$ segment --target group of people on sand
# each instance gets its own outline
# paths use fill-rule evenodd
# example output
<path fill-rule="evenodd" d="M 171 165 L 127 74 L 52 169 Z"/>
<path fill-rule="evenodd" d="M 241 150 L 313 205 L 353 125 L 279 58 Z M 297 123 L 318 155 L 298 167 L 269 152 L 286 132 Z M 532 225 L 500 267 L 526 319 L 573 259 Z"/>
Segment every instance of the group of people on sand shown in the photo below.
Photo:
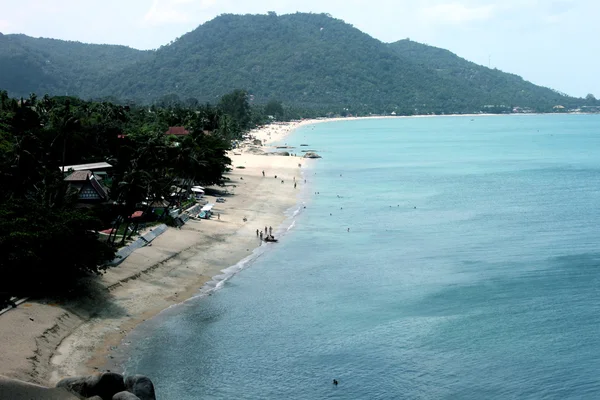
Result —
<path fill-rule="evenodd" d="M 263 232 L 259 229 L 257 229 L 256 232 L 257 237 L 259 237 L 261 241 L 273 242 L 277 241 L 276 240 L 272 234 L 272 227 L 269 227 L 265 226 L 264 230 L 264 235 Z"/>
<path fill-rule="evenodd" d="M 296 177 L 293 177 L 294 189 L 296 189 L 297 185 L 295 178 Z M 262 174 L 262 176 L 265 177 L 265 173 L 263 169 Z M 282 185 L 283 184 L 285 183 L 283 179 L 281 181 Z M 274 175 L 274 178 L 277 179 L 277 175 Z M 305 182 L 306 184 L 306 179 Z M 300 167 L 300 164 L 299 165 Z"/>

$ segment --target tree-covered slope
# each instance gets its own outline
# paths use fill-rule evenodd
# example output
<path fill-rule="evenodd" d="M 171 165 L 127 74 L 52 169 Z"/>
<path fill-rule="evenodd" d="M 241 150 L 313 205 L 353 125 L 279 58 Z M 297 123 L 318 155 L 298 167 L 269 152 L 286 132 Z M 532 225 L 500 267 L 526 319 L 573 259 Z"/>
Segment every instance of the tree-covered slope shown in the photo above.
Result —
<path fill-rule="evenodd" d="M 527 82 L 517 76 L 486 68 L 464 60 L 447 51 L 408 41 L 386 44 L 329 15 L 300 13 L 280 16 L 270 13 L 266 15 L 222 15 L 202 25 L 172 43 L 152 52 L 142 52 L 120 46 L 102 46 L 30 38 L 20 35 L 0 36 L 0 72 L 8 71 L 7 75 L 0 77 L 0 88 L 7 88 L 11 95 L 21 95 L 29 92 L 78 95 L 85 98 L 111 97 L 150 103 L 164 96 L 185 100 L 191 98 L 214 103 L 224 94 L 238 88 L 245 89 L 254 96 L 255 103 L 265 103 L 275 98 L 289 105 L 340 110 L 344 106 L 355 112 L 395 112 L 404 114 L 438 112 L 470 112 L 482 110 L 485 105 L 499 105 L 529 107 L 541 111 L 551 111 L 553 106 L 559 104 L 569 107 L 580 105 L 582 101 Z"/>
<path fill-rule="evenodd" d="M 123 70 L 126 66 L 149 59 L 153 56 L 152 52 L 138 50 L 123 46 L 109 45 L 98 45 L 42 38 L 34 38 L 23 35 L 0 35 L 0 88 L 7 90 L 12 96 L 26 96 L 33 92 L 42 94 L 73 95 L 88 97 L 96 95 L 96 88 L 103 78 L 113 72 Z"/>
<path fill-rule="evenodd" d="M 160 48 L 151 62 L 125 69 L 111 80 L 114 84 L 107 87 L 104 94 L 110 95 L 152 98 L 168 93 L 177 93 L 181 98 L 196 97 L 202 100 L 213 101 L 234 88 L 246 88 L 258 102 L 265 102 L 272 98 L 303 105 L 330 105 L 353 106 L 364 104 L 379 108 L 410 103 L 410 106 L 444 104 L 451 96 L 451 88 L 446 87 L 444 79 L 428 70 L 419 68 L 407 60 L 402 60 L 383 44 L 340 20 L 321 14 L 295 14 L 282 16 L 268 15 L 223 15 L 201 26 L 170 45 Z"/>
<path fill-rule="evenodd" d="M 450 82 L 456 81 L 468 84 L 483 94 L 487 94 L 491 104 L 498 105 L 502 104 L 510 106 L 531 106 L 540 105 L 551 106 L 565 103 L 575 106 L 581 102 L 545 87 L 537 86 L 517 75 L 503 72 L 497 69 L 491 69 L 466 60 L 447 50 L 423 44 L 406 39 L 389 44 L 389 48 L 402 57 L 409 59 L 423 68 L 433 69 L 438 75 L 444 77 Z"/>

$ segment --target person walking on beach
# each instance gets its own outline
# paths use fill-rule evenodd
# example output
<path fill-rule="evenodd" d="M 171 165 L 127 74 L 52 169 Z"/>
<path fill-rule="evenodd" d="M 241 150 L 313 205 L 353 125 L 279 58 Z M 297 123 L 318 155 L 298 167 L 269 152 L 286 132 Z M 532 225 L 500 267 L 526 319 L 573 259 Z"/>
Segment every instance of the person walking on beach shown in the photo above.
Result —
<path fill-rule="evenodd" d="M 259 234 L 259 229 L 257 229 L 256 231 L 256 235 L 258 238 Z"/>
<path fill-rule="evenodd" d="M 265 177 L 265 173 L 263 169 L 262 174 L 262 176 Z"/>
<path fill-rule="evenodd" d="M 268 232 L 268 230 L 267 225 L 266 227 L 265 225 L 265 229 L 264 232 L 266 236 Z"/>
<path fill-rule="evenodd" d="M 294 185 L 294 189 L 295 189 L 297 184 L 295 182 Z"/>
<path fill-rule="evenodd" d="M 220 213 L 217 213 L 218 220 L 220 220 Z"/>
<path fill-rule="evenodd" d="M 272 227 L 269 227 L 269 235 L 272 235 Z"/>
<path fill-rule="evenodd" d="M 263 234 L 264 233 L 260 232 L 260 238 L 261 242 L 263 239 Z"/>

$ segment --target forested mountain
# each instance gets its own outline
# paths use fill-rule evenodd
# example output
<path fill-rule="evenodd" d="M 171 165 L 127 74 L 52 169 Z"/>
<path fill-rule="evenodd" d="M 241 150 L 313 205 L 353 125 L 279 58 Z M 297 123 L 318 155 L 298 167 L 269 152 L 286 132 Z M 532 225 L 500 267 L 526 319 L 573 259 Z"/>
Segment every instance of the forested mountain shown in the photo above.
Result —
<path fill-rule="evenodd" d="M 423 68 L 433 69 L 437 74 L 451 81 L 467 82 L 471 86 L 483 92 L 487 92 L 497 99 L 508 99 L 502 104 L 513 105 L 538 104 L 541 98 L 552 104 L 557 105 L 566 101 L 565 95 L 553 90 L 533 84 L 514 74 L 503 72 L 497 69 L 491 69 L 466 60 L 447 50 L 404 39 L 387 45 L 400 56 L 410 60 Z M 496 101 L 490 104 L 501 104 Z M 583 103 L 579 99 L 579 104 Z"/>
<path fill-rule="evenodd" d="M 7 90 L 11 95 L 26 96 L 33 92 L 42 94 L 92 96 L 95 92 L 89 89 L 106 80 L 106 76 L 112 72 L 123 70 L 127 66 L 140 61 L 148 60 L 154 56 L 151 51 L 142 51 L 123 46 L 86 44 L 78 42 L 41 38 L 34 38 L 23 35 L 4 35 L 0 34 L 0 89 Z"/>
<path fill-rule="evenodd" d="M 168 45 L 151 52 L 141 52 L 126 47 L 89 45 L 9 35 L 0 38 L 0 88 L 7 88 L 11 95 L 25 95 L 31 92 L 57 94 L 67 93 L 87 98 L 110 97 L 141 102 L 152 102 L 164 96 L 184 101 L 190 98 L 213 103 L 226 93 L 238 88 L 245 89 L 254 96 L 254 102 L 263 103 L 276 99 L 295 106 L 326 108 L 338 111 L 345 107 L 355 113 L 395 111 L 400 114 L 480 111 L 487 105 L 497 105 L 529 107 L 539 111 L 550 111 L 555 104 L 574 108 L 585 102 L 532 84 L 517 76 L 470 63 L 447 51 L 409 41 L 386 44 L 329 15 L 300 13 L 280 16 L 270 13 L 266 15 L 222 15 L 202 25 Z M 12 71 L 10 78 L 1 75 L 4 70 Z"/>

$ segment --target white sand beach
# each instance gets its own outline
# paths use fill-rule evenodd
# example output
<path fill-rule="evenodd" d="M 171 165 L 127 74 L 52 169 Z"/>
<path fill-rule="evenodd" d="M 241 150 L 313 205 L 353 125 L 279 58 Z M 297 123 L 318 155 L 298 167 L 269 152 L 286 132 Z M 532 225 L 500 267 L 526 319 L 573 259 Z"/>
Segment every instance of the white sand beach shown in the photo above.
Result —
<path fill-rule="evenodd" d="M 300 166 L 310 161 L 299 157 L 255 154 L 244 145 L 230 154 L 233 170 L 227 175 L 230 180 L 224 188 L 226 203 L 215 203 L 214 216 L 211 220 L 191 220 L 180 229 L 171 228 L 147 246 L 137 250 L 119 266 L 109 270 L 99 279 L 93 280 L 89 288 L 94 294 L 75 301 L 56 304 L 28 301 L 0 316 L 0 353 L 3 357 L 0 367 L 0 375 L 40 384 L 52 385 L 64 377 L 93 373 L 103 368 L 109 360 L 108 355 L 136 325 L 154 316 L 163 310 L 198 294 L 199 289 L 222 271 L 250 255 L 257 246 L 277 246 L 261 242 L 255 231 L 271 225 L 275 231 L 286 218 L 284 212 L 297 204 L 298 195 L 302 189 Z M 271 125 L 255 130 L 251 134 L 267 143 L 277 142 L 298 127 L 315 121 L 304 121 Z M 214 202 L 216 195 L 207 197 L 210 202 Z M 271 148 L 261 147 L 262 151 L 269 152 Z M 294 176 L 299 187 L 294 188 Z"/>

